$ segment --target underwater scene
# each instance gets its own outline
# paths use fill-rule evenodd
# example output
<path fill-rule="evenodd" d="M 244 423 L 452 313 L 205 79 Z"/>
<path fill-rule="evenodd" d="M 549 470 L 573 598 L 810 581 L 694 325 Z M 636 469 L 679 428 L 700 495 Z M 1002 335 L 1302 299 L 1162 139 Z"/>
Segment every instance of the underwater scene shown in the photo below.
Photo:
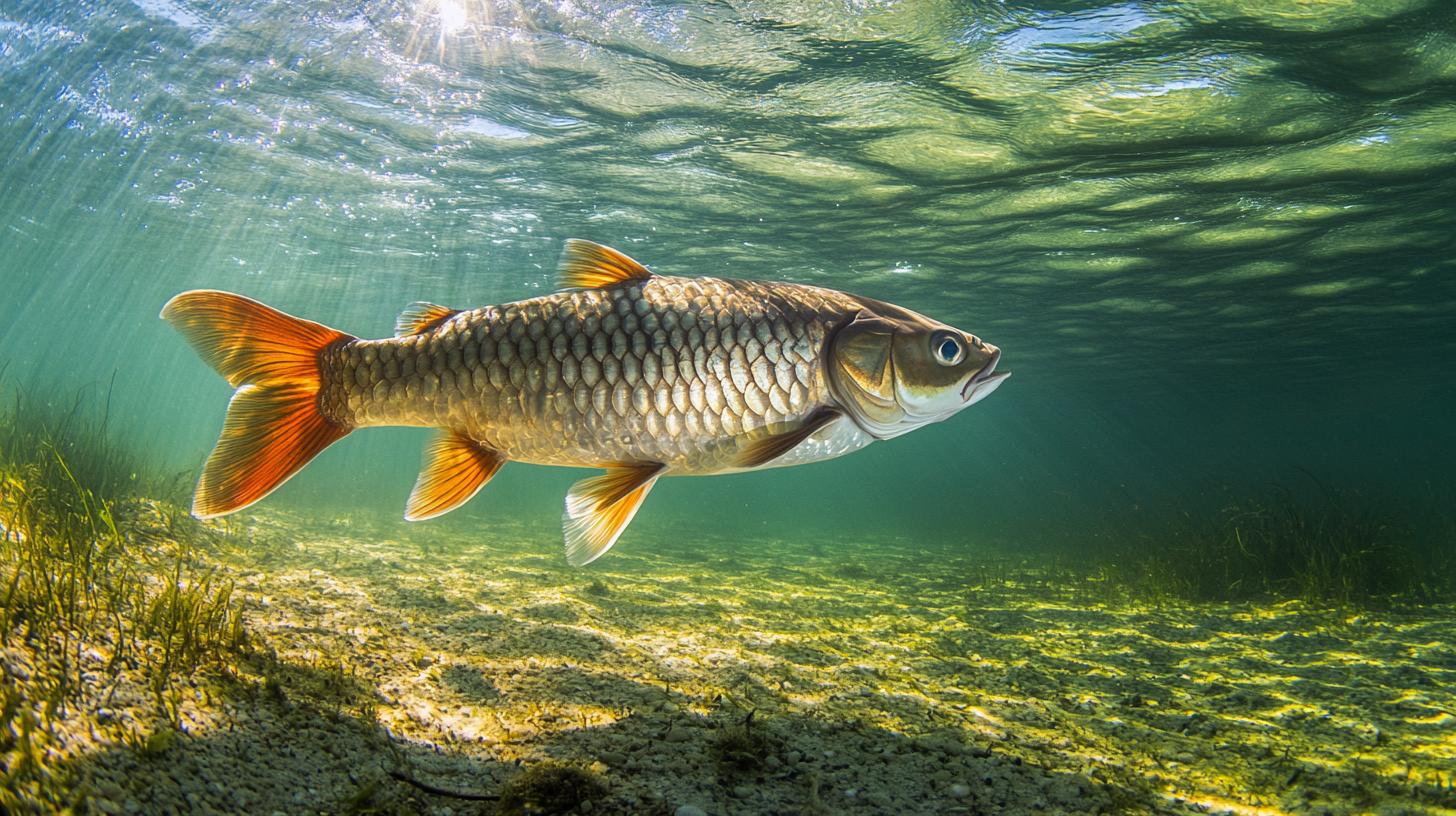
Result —
<path fill-rule="evenodd" d="M 642 0 L 0 0 L 0 814 L 1238 814 L 1456 814 L 1456 7 L 1448 0 L 812 0 L 693 2 Z"/>

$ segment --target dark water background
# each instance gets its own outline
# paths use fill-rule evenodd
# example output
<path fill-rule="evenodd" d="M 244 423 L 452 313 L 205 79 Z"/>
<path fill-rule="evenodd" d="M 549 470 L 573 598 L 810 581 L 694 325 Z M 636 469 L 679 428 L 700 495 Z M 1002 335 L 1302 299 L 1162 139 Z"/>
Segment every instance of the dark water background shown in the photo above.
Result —
<path fill-rule="evenodd" d="M 1000 344 L 1015 376 L 992 398 L 948 422 L 827 464 L 758 474 L 663 482 L 622 544 L 709 527 L 755 538 L 866 538 L 902 534 L 959 547 L 1034 540 L 1061 531 L 1137 525 L 1171 508 L 1205 507 L 1311 473 L 1417 513 L 1452 500 L 1456 436 L 1456 7 L 1446 0 L 1209 0 L 1177 3 L 615 2 L 196 2 L 189 0 L 0 3 L 0 356 L 10 381 L 63 394 L 115 380 L 111 423 L 171 469 L 197 469 L 217 434 L 229 390 L 156 315 L 169 296 L 195 286 L 234 290 L 360 336 L 387 336 L 398 308 L 417 298 L 464 307 L 549 293 L 562 240 L 578 236 L 617 246 L 662 273 L 790 280 L 843 288 L 921 310 Z M 333 513 L 403 507 L 426 432 L 370 429 L 338 444 L 269 501 Z M 492 517 L 538 519 L 547 538 L 574 472 L 512 465 L 452 523 L 488 526 Z"/>

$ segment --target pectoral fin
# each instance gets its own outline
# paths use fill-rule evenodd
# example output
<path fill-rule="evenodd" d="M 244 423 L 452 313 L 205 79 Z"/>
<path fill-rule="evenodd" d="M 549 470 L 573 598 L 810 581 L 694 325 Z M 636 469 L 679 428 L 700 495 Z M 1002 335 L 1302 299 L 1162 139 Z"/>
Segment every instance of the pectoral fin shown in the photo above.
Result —
<path fill-rule="evenodd" d="M 614 465 L 601 475 L 581 480 L 574 484 L 566 496 L 563 523 L 567 560 L 573 566 L 582 566 L 595 560 L 610 549 L 632 519 L 652 486 L 665 469 L 664 465 L 656 463 Z"/>
<path fill-rule="evenodd" d="M 418 521 L 436 517 L 453 510 L 473 497 L 506 461 L 501 454 L 453 431 L 442 431 L 426 449 L 422 469 L 407 504 L 405 520 Z"/>
<path fill-rule="evenodd" d="M 750 468 L 764 465 L 789 452 L 814 433 L 840 417 L 842 413 L 837 409 L 822 405 L 812 413 L 798 426 L 790 430 L 765 436 L 746 445 L 739 453 L 738 457 L 733 463 L 735 467 Z"/>

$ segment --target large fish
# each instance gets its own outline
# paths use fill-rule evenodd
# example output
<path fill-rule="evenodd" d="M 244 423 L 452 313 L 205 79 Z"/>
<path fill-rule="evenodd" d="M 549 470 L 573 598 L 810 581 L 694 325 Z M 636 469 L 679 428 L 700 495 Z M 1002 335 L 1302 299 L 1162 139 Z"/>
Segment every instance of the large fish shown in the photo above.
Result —
<path fill-rule="evenodd" d="M 566 245 L 559 294 L 464 311 L 418 302 L 401 314 L 393 339 L 362 340 L 234 294 L 200 289 L 176 295 L 161 313 L 235 389 L 219 441 L 205 464 L 192 511 L 201 519 L 229 514 L 262 499 L 329 445 L 358 427 L 423 426 L 439 428 L 408 501 L 405 519 L 419 520 L 441 515 L 468 501 L 506 461 L 605 468 L 606 473 L 577 482 L 567 493 L 563 520 L 568 562 L 591 563 L 614 544 L 659 476 L 726 473 L 829 459 L 949 417 L 990 394 L 1009 374 L 995 371 L 1000 351 L 977 337 L 889 303 L 799 284 L 658 276 L 621 252 L 577 239 Z"/>

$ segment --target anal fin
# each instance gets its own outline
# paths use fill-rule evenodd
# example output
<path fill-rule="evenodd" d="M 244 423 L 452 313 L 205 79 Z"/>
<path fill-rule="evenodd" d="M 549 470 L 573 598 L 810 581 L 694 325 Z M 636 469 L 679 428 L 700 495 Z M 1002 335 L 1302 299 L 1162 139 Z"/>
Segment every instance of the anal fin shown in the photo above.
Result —
<path fill-rule="evenodd" d="M 661 463 L 639 463 L 611 466 L 604 474 L 577 481 L 566 495 L 563 522 L 567 560 L 573 566 L 582 566 L 596 560 L 610 549 L 631 521 L 656 480 L 666 468 Z"/>
<path fill-rule="evenodd" d="M 418 521 L 440 516 L 458 507 L 475 495 L 507 460 L 501 454 L 457 432 L 447 430 L 440 433 L 426 449 L 422 469 L 407 504 L 405 520 Z"/>
<path fill-rule="evenodd" d="M 798 426 L 790 430 L 766 436 L 749 443 L 742 448 L 733 463 L 734 467 L 749 468 L 762 466 L 789 452 L 817 431 L 842 416 L 842 412 L 832 407 L 822 406 L 813 412 Z"/>

